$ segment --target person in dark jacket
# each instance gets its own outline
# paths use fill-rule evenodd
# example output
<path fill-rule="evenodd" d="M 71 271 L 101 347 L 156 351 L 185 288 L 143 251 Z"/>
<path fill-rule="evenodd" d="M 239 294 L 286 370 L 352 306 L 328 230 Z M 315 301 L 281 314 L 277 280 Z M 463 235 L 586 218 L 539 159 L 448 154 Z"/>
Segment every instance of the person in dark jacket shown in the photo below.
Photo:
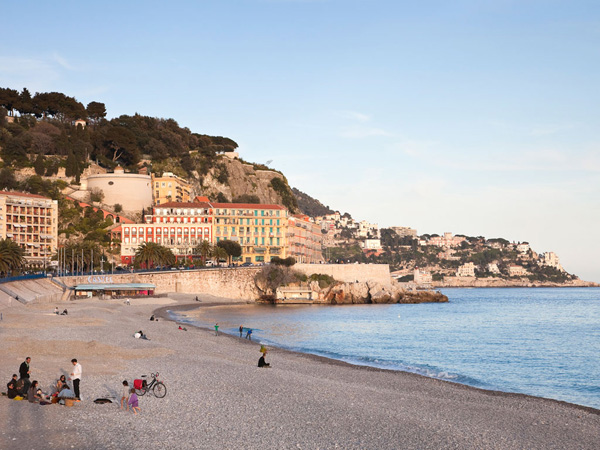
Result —
<path fill-rule="evenodd" d="M 13 374 L 13 376 L 11 380 L 7 383 L 7 397 L 10 399 L 14 399 L 18 394 L 19 396 L 19 392 L 17 389 L 17 374 Z"/>
<path fill-rule="evenodd" d="M 19 376 L 23 383 L 23 387 L 21 392 L 25 397 L 27 394 L 27 392 L 31 383 L 30 380 L 31 369 L 30 368 L 31 357 L 26 357 L 25 361 L 20 365 L 19 370 Z"/>

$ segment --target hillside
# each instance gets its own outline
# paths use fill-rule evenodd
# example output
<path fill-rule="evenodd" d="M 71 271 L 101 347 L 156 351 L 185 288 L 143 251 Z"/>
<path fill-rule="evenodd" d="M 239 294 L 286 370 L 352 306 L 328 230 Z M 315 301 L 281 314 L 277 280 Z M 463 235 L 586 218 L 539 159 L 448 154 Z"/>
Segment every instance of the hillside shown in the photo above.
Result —
<path fill-rule="evenodd" d="M 110 172 L 120 165 L 127 172 L 137 172 L 143 168 L 158 174 L 167 171 L 188 179 L 198 195 L 207 195 L 210 200 L 222 202 L 275 203 L 285 206 L 292 212 L 299 212 L 297 202 L 283 174 L 263 166 L 244 162 L 236 158 L 237 143 L 230 138 L 197 133 L 178 125 L 175 120 L 154 118 L 140 115 L 125 115 L 107 120 L 105 104 L 91 101 L 86 107 L 71 96 L 55 92 L 30 94 L 27 88 L 20 92 L 9 88 L 0 88 L 0 189 L 16 189 L 50 196 L 56 199 L 64 184 L 54 185 L 58 179 L 69 184 L 78 184 L 84 171 L 92 161 Z"/>
<path fill-rule="evenodd" d="M 292 188 L 292 191 L 296 198 L 298 202 L 298 207 L 302 213 L 312 217 L 321 216 L 334 213 L 335 211 L 324 205 L 318 200 L 312 197 L 296 188 Z"/>

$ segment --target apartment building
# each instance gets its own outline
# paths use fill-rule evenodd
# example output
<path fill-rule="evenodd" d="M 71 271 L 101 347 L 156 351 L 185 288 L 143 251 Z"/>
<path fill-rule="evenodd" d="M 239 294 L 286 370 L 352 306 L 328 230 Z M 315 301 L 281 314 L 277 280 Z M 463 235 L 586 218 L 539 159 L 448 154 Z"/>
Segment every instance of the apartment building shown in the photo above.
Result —
<path fill-rule="evenodd" d="M 154 242 L 171 249 L 178 260 L 192 256 L 194 248 L 204 240 L 213 243 L 213 206 L 207 202 L 197 201 L 199 202 L 170 202 L 155 206 L 152 214 L 144 217 L 146 223 L 138 224 L 121 224 L 121 263 L 126 264 L 132 263 L 138 247 L 145 242 Z"/>
<path fill-rule="evenodd" d="M 57 251 L 58 239 L 58 201 L 38 195 L 25 193 L 0 191 L 0 239 L 10 239 L 20 245 L 24 252 L 24 257 L 28 264 L 43 267 L 48 264 L 53 254 Z"/>
<path fill-rule="evenodd" d="M 154 205 L 160 205 L 171 202 L 177 202 L 186 203 L 191 201 L 193 195 L 190 184 L 184 179 L 170 172 L 165 172 L 160 176 L 152 175 L 152 192 Z"/>
<path fill-rule="evenodd" d="M 259 263 L 268 262 L 275 256 L 282 258 L 287 258 L 287 247 L 286 230 L 288 226 L 288 210 L 280 205 L 270 204 L 216 203 L 211 203 L 213 209 L 214 245 L 221 240 L 230 240 L 239 242 L 242 248 L 241 262 Z"/>
<path fill-rule="evenodd" d="M 475 266 L 473 262 L 468 262 L 458 267 L 456 274 L 457 277 L 475 277 Z"/>
<path fill-rule="evenodd" d="M 323 243 L 323 234 L 321 230 L 321 225 L 317 224 L 306 215 L 294 214 L 289 217 L 287 230 L 288 256 L 294 257 L 298 263 L 318 263 L 323 261 L 322 249 Z"/>

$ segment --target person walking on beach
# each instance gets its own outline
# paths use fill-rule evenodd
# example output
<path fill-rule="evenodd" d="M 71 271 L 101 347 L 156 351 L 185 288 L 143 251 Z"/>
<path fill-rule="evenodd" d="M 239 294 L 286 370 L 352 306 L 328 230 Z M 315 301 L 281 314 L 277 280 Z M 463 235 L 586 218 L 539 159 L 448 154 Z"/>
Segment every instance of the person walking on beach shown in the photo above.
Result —
<path fill-rule="evenodd" d="M 251 340 L 252 340 L 252 329 L 250 328 L 249 327 L 246 335 L 246 339 Z"/>
<path fill-rule="evenodd" d="M 82 374 L 82 366 L 78 363 L 77 359 L 72 359 L 71 361 L 74 367 L 73 371 L 70 378 L 73 382 L 73 386 L 75 394 L 76 399 L 80 401 L 80 382 Z"/>
<path fill-rule="evenodd" d="M 122 387 L 121 405 L 121 409 L 124 409 L 126 406 L 128 410 L 129 408 L 128 404 L 130 389 L 127 380 L 122 381 L 123 389 Z"/>
<path fill-rule="evenodd" d="M 128 410 L 130 405 L 135 415 L 136 414 L 137 416 L 137 411 L 141 412 L 141 408 L 139 406 L 139 400 L 134 388 L 130 388 L 130 394 L 128 402 Z"/>
<path fill-rule="evenodd" d="M 215 330 L 215 336 L 218 336 L 218 330 L 219 326 L 217 322 L 214 326 Z"/>
<path fill-rule="evenodd" d="M 240 338 L 244 337 L 243 336 L 243 327 L 244 326 L 240 325 L 239 330 Z"/>

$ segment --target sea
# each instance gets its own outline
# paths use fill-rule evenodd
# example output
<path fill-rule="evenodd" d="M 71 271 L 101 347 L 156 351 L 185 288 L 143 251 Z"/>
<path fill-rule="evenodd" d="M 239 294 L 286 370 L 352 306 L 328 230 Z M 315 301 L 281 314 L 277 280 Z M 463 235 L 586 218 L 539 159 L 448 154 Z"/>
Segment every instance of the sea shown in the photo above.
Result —
<path fill-rule="evenodd" d="M 415 373 L 426 376 L 486 389 L 545 397 L 600 409 L 600 288 L 459 288 L 441 290 L 449 299 L 448 303 L 369 305 L 245 305 L 200 308 L 176 318 L 191 325 L 210 328 L 219 322 L 220 331 L 239 336 L 239 326 L 253 329 L 253 341 L 295 351 L 318 355 L 354 364 Z"/>

